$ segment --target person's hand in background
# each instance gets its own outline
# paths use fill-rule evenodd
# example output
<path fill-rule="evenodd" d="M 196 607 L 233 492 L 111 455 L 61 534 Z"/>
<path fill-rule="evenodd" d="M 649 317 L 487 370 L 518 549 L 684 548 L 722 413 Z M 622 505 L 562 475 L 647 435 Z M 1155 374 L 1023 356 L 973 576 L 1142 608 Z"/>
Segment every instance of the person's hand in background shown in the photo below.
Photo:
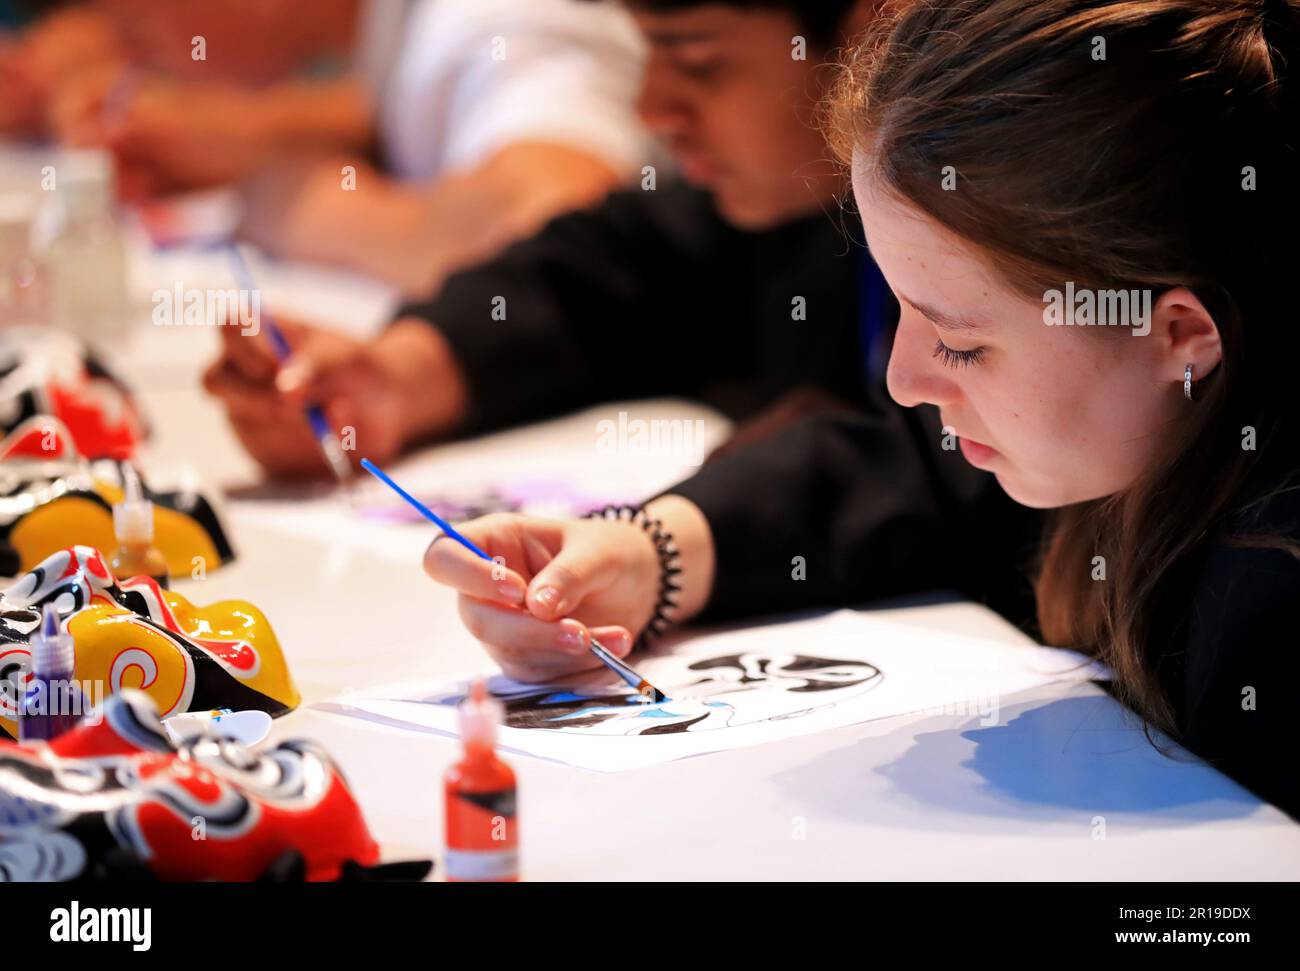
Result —
<path fill-rule="evenodd" d="M 264 113 L 254 103 L 257 93 L 227 85 L 181 85 L 127 69 L 86 74 L 79 84 L 70 85 L 57 100 L 51 115 L 58 135 L 64 143 L 77 147 L 104 147 L 112 150 L 117 160 L 119 194 L 128 201 L 138 201 L 170 192 L 214 186 L 243 179 L 274 151 L 274 138 L 264 123 Z"/>
<path fill-rule="evenodd" d="M 350 148 L 361 153 L 369 140 L 370 113 L 354 80 L 315 83 L 291 81 L 260 89 L 228 83 L 180 83 L 132 68 L 115 66 L 84 74 L 79 83 L 67 85 L 50 111 L 54 127 L 62 142 L 77 147 L 105 147 L 117 156 L 119 195 L 131 202 L 173 192 L 239 183 L 256 175 L 283 153 L 314 153 Z"/>
<path fill-rule="evenodd" d="M 294 352 L 288 365 L 282 368 L 266 335 L 246 333 L 236 325 L 221 327 L 222 353 L 204 376 L 204 387 L 223 402 L 234 430 L 253 458 L 272 476 L 283 478 L 324 478 L 331 474 L 303 414 L 308 404 L 320 404 L 354 464 L 364 454 L 382 465 L 415 441 L 453 431 L 462 419 L 466 394 L 458 368 L 442 336 L 424 321 L 398 321 L 373 341 L 361 341 L 335 331 L 280 319 L 279 324 Z"/>
<path fill-rule="evenodd" d="M 240 234 L 277 257 L 345 266 L 396 284 L 406 297 L 422 297 L 436 291 L 450 275 L 488 260 L 512 241 L 530 236 L 557 214 L 592 204 L 617 185 L 618 175 L 596 156 L 569 146 L 525 140 L 508 144 L 476 166 L 444 174 L 432 182 L 402 181 L 358 161 L 357 153 L 321 157 L 320 153 L 281 154 L 245 185 L 245 220 Z"/>
<path fill-rule="evenodd" d="M 74 7 L 48 15 L 21 35 L 0 38 L 0 133 L 30 137 L 43 137 L 50 128 L 53 107 L 65 87 L 76 83 L 85 72 L 99 71 L 120 61 L 121 54 L 116 34 L 109 22 L 93 10 Z"/>
<path fill-rule="evenodd" d="M 113 26 L 131 63 L 180 81 L 217 82 L 264 85 L 302 73 L 314 63 L 346 60 L 354 49 L 362 0 L 137 0 L 94 0 L 99 13 Z M 198 39 L 202 39 L 202 56 L 196 56 Z"/>
<path fill-rule="evenodd" d="M 45 108 L 49 93 L 33 71 L 19 40 L 0 36 L 0 134 L 35 136 L 43 131 L 45 120 Z"/>
<path fill-rule="evenodd" d="M 442 238 L 457 231 L 440 223 L 429 207 L 427 188 L 396 181 L 353 155 L 324 158 L 317 154 L 284 154 L 255 174 L 243 187 L 244 215 L 239 235 L 267 253 L 280 258 L 339 265 L 359 270 L 398 284 L 406 297 L 423 297 L 433 291 Z"/>
<path fill-rule="evenodd" d="M 456 527 L 494 559 L 485 561 L 446 536 L 437 537 L 424 554 L 425 571 L 436 581 L 457 590 L 461 618 L 509 678 L 524 682 L 554 682 L 601 665 L 589 649 L 592 636 L 617 657 L 627 658 L 636 639 L 652 618 L 660 594 L 661 564 L 652 538 L 636 523 L 608 519 L 549 520 L 514 514 L 493 514 Z M 712 585 L 714 557 L 710 528 L 697 506 L 680 497 L 666 496 L 650 504 L 646 511 L 673 533 L 680 557 L 682 590 L 674 620 L 687 620 L 702 609 Z"/>

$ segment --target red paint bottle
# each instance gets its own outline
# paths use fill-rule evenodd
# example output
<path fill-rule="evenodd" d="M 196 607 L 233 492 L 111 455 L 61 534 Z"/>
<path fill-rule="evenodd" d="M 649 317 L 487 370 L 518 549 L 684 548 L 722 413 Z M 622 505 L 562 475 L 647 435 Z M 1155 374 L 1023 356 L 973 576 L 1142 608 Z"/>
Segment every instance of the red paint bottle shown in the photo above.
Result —
<path fill-rule="evenodd" d="M 494 753 L 497 731 L 503 719 L 503 705 L 489 694 L 481 679 L 474 684 L 469 694 L 459 707 L 460 732 L 464 747 L 464 757 L 447 771 L 445 779 L 446 878 L 450 881 L 515 881 L 519 879 L 518 858 L 515 773 Z"/>

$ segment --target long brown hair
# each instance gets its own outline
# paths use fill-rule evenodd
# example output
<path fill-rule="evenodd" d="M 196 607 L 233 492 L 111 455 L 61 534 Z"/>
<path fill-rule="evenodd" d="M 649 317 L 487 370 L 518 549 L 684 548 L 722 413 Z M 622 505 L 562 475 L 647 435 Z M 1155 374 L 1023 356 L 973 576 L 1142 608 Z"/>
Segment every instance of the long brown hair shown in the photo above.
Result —
<path fill-rule="evenodd" d="M 1164 434 L 1161 452 L 1142 480 L 1121 494 L 1059 510 L 1045 540 L 1036 588 L 1040 626 L 1046 641 L 1090 650 L 1111 666 L 1119 694 L 1154 726 L 1177 736 L 1176 715 L 1160 676 L 1172 632 L 1188 619 L 1198 560 L 1211 540 L 1280 546 L 1300 555 L 1295 543 L 1256 534 L 1251 516 L 1300 464 L 1299 410 L 1288 400 L 1300 387 L 1300 330 L 1284 291 L 1300 268 L 1295 242 L 1300 139 L 1293 74 L 1300 65 L 1300 7 L 1293 0 L 900 0 L 846 56 L 830 101 L 830 133 L 842 161 L 857 154 L 880 185 L 986 252 L 1012 287 L 1037 299 L 1070 280 L 1079 288 L 1192 289 L 1214 317 L 1222 339 L 1222 363 L 1196 383 L 1196 400 Z M 1105 557 L 1106 582 L 1092 581 L 1093 557 Z M 956 172 L 957 190 L 946 192 L 941 175 L 948 165 Z M 1288 241 L 1266 231 L 1277 225 Z"/>

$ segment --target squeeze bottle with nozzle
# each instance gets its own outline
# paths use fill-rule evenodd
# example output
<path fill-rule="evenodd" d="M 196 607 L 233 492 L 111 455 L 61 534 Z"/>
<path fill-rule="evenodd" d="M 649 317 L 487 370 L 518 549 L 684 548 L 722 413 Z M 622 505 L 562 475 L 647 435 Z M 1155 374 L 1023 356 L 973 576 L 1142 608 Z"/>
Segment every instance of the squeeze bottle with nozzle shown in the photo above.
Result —
<path fill-rule="evenodd" d="M 115 575 L 119 580 L 138 575 L 146 575 L 154 579 L 165 590 L 169 585 L 169 573 L 166 559 L 154 545 L 154 505 L 144 495 L 139 476 L 129 464 L 123 464 L 124 491 L 123 500 L 113 506 L 113 518 L 115 534 L 119 545 L 111 564 Z"/>
<path fill-rule="evenodd" d="M 58 610 L 51 601 L 44 605 L 40 626 L 33 634 L 31 642 L 32 664 L 19 713 L 19 741 L 51 741 L 76 726 L 84 713 L 84 700 L 74 681 L 75 652 L 71 635 L 63 629 Z"/>
<path fill-rule="evenodd" d="M 496 734 L 503 718 L 503 705 L 488 693 L 483 681 L 478 680 L 458 708 L 464 757 L 445 774 L 446 873 L 448 881 L 516 881 L 519 877 L 517 820 L 516 813 L 517 792 L 515 773 L 495 753 Z"/>

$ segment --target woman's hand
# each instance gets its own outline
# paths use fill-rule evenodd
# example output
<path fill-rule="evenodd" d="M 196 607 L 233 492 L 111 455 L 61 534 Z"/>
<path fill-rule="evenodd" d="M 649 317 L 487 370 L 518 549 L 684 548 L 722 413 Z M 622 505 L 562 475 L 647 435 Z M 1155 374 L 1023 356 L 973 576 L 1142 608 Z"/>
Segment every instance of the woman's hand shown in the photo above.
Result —
<path fill-rule="evenodd" d="M 481 559 L 448 537 L 441 536 L 428 547 L 423 561 L 428 575 L 458 591 L 462 619 L 508 676 L 522 682 L 557 681 L 601 663 L 588 651 L 592 636 L 617 657 L 627 658 L 635 639 L 651 621 L 660 596 L 661 564 L 654 542 L 638 523 L 604 519 L 556 521 L 511 514 L 496 514 L 477 519 L 457 528 L 494 559 Z M 670 619 L 683 622 L 702 610 L 712 587 L 715 557 L 711 531 L 702 511 L 687 499 L 669 495 L 648 504 L 646 512 L 672 534 L 679 556 L 681 591 Z"/>
<path fill-rule="evenodd" d="M 49 135 L 50 114 L 64 89 L 80 80 L 83 74 L 120 63 L 120 46 L 111 22 L 98 11 L 79 5 L 48 14 L 25 32 L 15 37 L 0 34 L 0 132 L 40 137 Z"/>
<path fill-rule="evenodd" d="M 439 536 L 426 550 L 424 566 L 430 577 L 459 591 L 460 617 L 511 679 L 526 682 L 552 681 L 601 665 L 589 650 L 592 636 L 617 657 L 627 657 L 637 635 L 651 620 L 659 591 L 659 561 L 653 543 L 638 525 L 606 520 L 548 520 L 513 514 L 492 514 L 457 527 L 459 531 L 494 558 L 484 561 L 447 536 Z"/>

